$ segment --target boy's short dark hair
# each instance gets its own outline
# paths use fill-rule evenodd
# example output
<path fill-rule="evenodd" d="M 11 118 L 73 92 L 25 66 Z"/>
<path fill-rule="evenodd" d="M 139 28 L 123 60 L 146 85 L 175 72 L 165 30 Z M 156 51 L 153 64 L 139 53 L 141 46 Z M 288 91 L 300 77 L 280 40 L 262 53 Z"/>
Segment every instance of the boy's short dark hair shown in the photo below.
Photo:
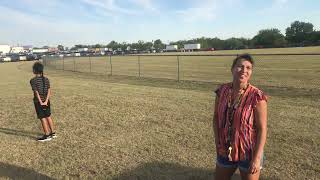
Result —
<path fill-rule="evenodd" d="M 38 62 L 35 62 L 33 66 L 33 72 L 36 74 L 42 74 L 43 72 L 44 67 L 42 63 Z"/>
<path fill-rule="evenodd" d="M 247 53 L 239 55 L 234 59 L 231 69 L 233 69 L 236 64 L 239 60 L 244 59 L 247 61 L 249 61 L 252 65 L 253 67 L 254 63 L 253 59 L 251 55 Z"/>

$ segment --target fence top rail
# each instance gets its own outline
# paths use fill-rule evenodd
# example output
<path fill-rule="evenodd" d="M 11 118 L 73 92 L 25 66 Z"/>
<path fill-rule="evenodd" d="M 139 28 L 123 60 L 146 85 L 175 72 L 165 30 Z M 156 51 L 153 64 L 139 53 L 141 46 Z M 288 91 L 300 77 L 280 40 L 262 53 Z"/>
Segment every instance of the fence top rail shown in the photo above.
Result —
<path fill-rule="evenodd" d="M 153 54 L 149 55 L 145 54 L 134 54 L 130 55 L 131 54 L 127 55 L 119 55 L 122 56 L 176 56 L 174 57 L 179 56 L 237 56 L 242 54 L 190 54 L 186 55 L 182 54 L 174 54 L 170 55 L 166 54 L 162 55 L 158 54 L 160 55 Z M 287 56 L 294 55 L 292 56 L 299 55 L 297 56 L 310 55 L 320 55 L 320 53 L 283 53 L 265 54 L 261 53 L 257 54 L 249 53 L 250 55 L 255 56 Z"/>
<path fill-rule="evenodd" d="M 208 56 L 206 57 L 211 56 L 213 57 L 218 56 L 237 56 L 241 54 L 149 54 L 151 55 L 145 54 L 126 54 L 124 55 L 107 55 L 108 58 L 109 57 L 116 57 L 135 56 L 139 56 L 146 57 L 151 56 L 149 57 L 155 56 L 160 57 L 162 56 L 167 57 L 165 56 L 173 57 L 182 56 L 186 57 L 191 56 L 189 57 L 195 56 L 193 57 L 200 56 L 204 56 L 202 57 Z M 278 53 L 270 54 L 256 53 L 258 54 L 249 53 L 250 55 L 255 56 L 320 56 L 320 53 Z M 85 57 L 89 58 L 90 57 L 106 57 L 106 56 L 67 56 L 70 57 L 83 57 L 81 58 Z M 57 56 L 47 56 L 44 58 L 55 58 L 59 56 Z"/>

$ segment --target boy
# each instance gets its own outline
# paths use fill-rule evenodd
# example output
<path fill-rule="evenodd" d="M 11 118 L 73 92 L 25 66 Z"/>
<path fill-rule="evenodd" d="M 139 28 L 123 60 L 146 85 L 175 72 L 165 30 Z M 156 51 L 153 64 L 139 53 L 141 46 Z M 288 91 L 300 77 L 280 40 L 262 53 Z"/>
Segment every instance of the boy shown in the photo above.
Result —
<path fill-rule="evenodd" d="M 36 62 L 33 66 L 33 72 L 35 76 L 30 80 L 30 84 L 34 93 L 34 97 L 33 99 L 36 112 L 37 116 L 41 121 L 42 126 L 44 131 L 44 135 L 36 140 L 42 142 L 46 141 L 50 141 L 51 139 L 56 137 L 56 135 L 53 128 L 53 122 L 50 116 L 51 116 L 50 102 L 49 99 L 51 94 L 50 85 L 49 79 L 47 77 L 43 76 L 43 71 L 44 67 L 43 66 L 40 62 Z"/>

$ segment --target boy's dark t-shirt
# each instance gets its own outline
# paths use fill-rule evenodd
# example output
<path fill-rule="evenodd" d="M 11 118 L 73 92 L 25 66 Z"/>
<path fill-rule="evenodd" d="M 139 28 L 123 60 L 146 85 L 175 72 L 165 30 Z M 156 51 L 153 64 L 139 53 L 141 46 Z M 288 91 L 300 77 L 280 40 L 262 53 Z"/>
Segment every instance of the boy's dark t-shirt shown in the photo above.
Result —
<path fill-rule="evenodd" d="M 35 93 L 35 91 L 39 91 L 38 92 L 42 101 L 43 102 L 45 101 L 48 93 L 48 89 L 50 88 L 50 83 L 48 78 L 44 76 L 36 76 L 30 80 L 30 84 L 34 93 L 34 101 L 37 101 L 38 103 L 38 99 Z"/>

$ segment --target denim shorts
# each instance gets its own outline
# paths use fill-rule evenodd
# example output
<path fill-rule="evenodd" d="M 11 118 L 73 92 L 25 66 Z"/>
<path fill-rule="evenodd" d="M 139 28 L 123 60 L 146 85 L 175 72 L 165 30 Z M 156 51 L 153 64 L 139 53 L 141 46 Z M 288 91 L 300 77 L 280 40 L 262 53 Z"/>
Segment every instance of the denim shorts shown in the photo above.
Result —
<path fill-rule="evenodd" d="M 216 160 L 217 165 L 221 166 L 219 167 L 230 168 L 238 168 L 238 166 L 241 171 L 248 172 L 249 170 L 250 162 L 249 160 L 239 161 L 228 161 L 230 160 L 226 157 L 220 156 L 218 154 L 217 158 L 217 162 Z M 264 157 L 262 156 L 260 163 L 260 170 L 262 169 Z"/>

